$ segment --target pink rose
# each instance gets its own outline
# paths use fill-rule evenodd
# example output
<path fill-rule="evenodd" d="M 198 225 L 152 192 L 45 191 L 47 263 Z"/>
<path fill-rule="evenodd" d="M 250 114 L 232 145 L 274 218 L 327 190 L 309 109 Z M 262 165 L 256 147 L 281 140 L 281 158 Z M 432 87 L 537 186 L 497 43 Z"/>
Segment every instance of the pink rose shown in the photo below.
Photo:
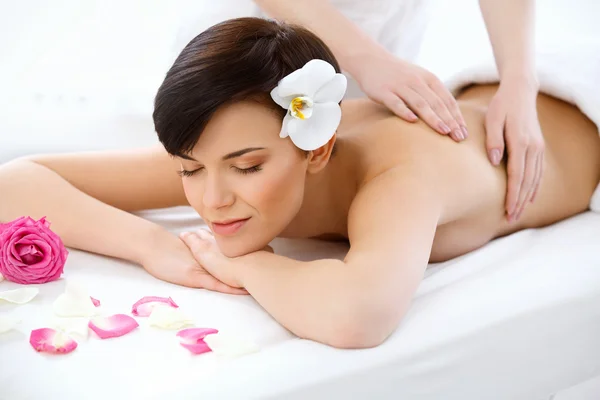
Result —
<path fill-rule="evenodd" d="M 43 217 L 38 222 L 29 217 L 22 217 L 7 224 L 0 224 L 0 273 L 8 280 L 22 284 L 31 284 L 44 283 L 56 280 L 61 276 L 68 253 L 59 236 L 49 229 L 50 223 Z"/>

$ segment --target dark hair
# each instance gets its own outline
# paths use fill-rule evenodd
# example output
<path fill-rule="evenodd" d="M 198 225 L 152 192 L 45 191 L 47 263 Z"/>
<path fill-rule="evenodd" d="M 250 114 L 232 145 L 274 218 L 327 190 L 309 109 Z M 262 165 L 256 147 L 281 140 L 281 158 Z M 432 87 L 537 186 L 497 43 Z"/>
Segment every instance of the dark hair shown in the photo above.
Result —
<path fill-rule="evenodd" d="M 239 18 L 222 22 L 209 28 L 194 38 L 181 52 L 168 72 L 156 95 L 153 116 L 155 128 L 159 139 L 169 154 L 185 158 L 192 150 L 207 123 L 218 108 L 226 104 L 246 100 L 255 100 L 273 108 L 283 118 L 287 112 L 270 98 L 270 92 L 283 77 L 300 68 L 312 59 L 321 59 L 331 64 L 337 72 L 342 72 L 333 54 L 322 40 L 305 28 L 276 21 L 257 18 Z"/>

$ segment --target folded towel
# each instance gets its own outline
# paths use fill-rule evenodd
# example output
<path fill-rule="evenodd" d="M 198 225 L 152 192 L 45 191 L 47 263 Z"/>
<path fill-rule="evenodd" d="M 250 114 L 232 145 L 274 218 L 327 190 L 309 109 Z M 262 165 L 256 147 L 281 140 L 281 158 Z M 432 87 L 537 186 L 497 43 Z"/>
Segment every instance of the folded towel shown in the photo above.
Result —
<path fill-rule="evenodd" d="M 540 92 L 548 94 L 577 106 L 600 129 L 600 37 L 573 37 L 572 40 L 556 43 L 550 48 L 540 49 L 536 54 L 536 65 L 540 87 Z M 473 83 L 493 83 L 499 81 L 498 72 L 492 59 L 458 72 L 445 82 L 450 91 L 455 94 L 462 88 Z M 591 199 L 590 207 L 592 211 L 600 212 L 600 184 Z"/>

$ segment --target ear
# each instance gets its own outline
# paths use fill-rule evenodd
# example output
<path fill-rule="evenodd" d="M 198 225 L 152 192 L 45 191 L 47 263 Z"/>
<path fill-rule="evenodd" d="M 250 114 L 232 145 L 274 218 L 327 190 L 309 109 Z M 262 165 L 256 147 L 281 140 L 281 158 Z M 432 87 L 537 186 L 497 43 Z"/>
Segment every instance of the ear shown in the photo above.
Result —
<path fill-rule="evenodd" d="M 308 153 L 308 162 L 307 173 L 317 173 L 321 171 L 327 165 L 329 161 L 333 151 L 336 138 L 336 134 L 334 134 L 330 140 L 324 145 Z"/>

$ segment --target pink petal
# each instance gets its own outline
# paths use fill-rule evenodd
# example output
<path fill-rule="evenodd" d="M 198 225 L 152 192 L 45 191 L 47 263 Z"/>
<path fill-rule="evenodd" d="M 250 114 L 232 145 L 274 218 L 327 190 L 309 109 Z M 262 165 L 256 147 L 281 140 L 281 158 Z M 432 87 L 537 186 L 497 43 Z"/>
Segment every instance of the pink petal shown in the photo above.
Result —
<path fill-rule="evenodd" d="M 101 305 L 100 301 L 90 296 L 90 298 L 92 302 L 95 307 L 99 307 Z"/>
<path fill-rule="evenodd" d="M 149 316 L 152 312 L 153 308 L 159 303 L 173 307 L 178 309 L 178 305 L 169 297 L 167 298 L 163 297 L 151 296 L 146 296 L 136 302 L 132 307 L 131 313 L 136 316 L 145 317 Z"/>
<path fill-rule="evenodd" d="M 58 353 L 69 353 L 77 348 L 77 343 L 67 335 L 63 333 L 50 328 L 42 328 L 40 329 L 32 330 L 30 337 L 30 343 L 35 350 L 39 352 Z"/>
<path fill-rule="evenodd" d="M 204 337 L 208 335 L 218 333 L 218 329 L 208 328 L 190 328 L 179 331 L 176 336 L 180 337 L 180 345 L 187 349 L 194 354 L 200 354 L 212 351 L 204 341 Z"/>
<path fill-rule="evenodd" d="M 103 317 L 91 319 L 88 325 L 101 339 L 104 339 L 123 336 L 138 327 L 139 325 L 135 319 L 125 314 L 118 314 L 108 317 Z"/>

